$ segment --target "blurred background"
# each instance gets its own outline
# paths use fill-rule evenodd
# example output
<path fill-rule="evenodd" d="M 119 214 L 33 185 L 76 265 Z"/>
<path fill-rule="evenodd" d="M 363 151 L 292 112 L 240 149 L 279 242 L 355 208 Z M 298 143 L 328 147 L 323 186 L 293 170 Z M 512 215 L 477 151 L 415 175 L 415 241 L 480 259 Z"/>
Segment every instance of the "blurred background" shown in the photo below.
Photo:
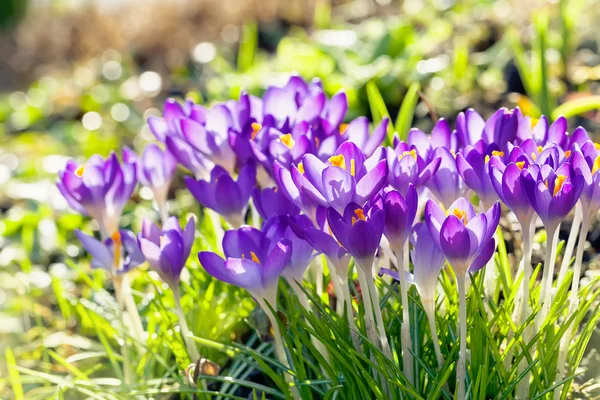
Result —
<path fill-rule="evenodd" d="M 486 118 L 498 107 L 519 107 L 530 116 L 568 114 L 571 127 L 582 125 L 596 136 L 599 124 L 600 86 L 600 2 L 592 0 L 521 1 L 517 0 L 169 0 L 1 0 L 0 5 L 0 316 L 0 355 L 6 347 L 23 346 L 20 353 L 34 365 L 42 355 L 38 347 L 47 345 L 48 333 L 62 330 L 53 317 L 57 310 L 57 280 L 67 286 L 79 278 L 65 257 L 76 260 L 82 250 L 73 244 L 72 230 L 84 221 L 69 210 L 53 185 L 57 172 L 69 157 L 84 158 L 96 153 L 104 155 L 127 144 L 138 151 L 154 139 L 145 122 L 149 116 L 159 115 L 165 97 L 190 97 L 205 105 L 239 96 L 241 89 L 260 95 L 266 86 L 285 82 L 291 72 L 322 80 L 329 95 L 345 89 L 349 100 L 348 120 L 362 114 L 374 121 L 389 113 L 394 120 L 408 94 L 416 104 L 411 124 L 429 130 L 438 117 L 454 120 L 455 114 L 472 106 Z M 132 225 L 151 207 L 148 201 L 126 217 Z M 596 389 L 588 374 L 578 382 L 583 393 Z M 184 208 L 193 201 L 184 193 L 174 200 Z M 595 249 L 600 247 L 600 232 L 590 237 Z M 0 398 L 9 385 L 0 379 Z M 141 191 L 137 201 L 148 200 L 148 193 Z M 595 360 L 598 352 L 591 350 L 589 360 Z M 597 272 L 593 262 L 587 277 Z M 0 376 L 4 375 L 5 363 L 0 364 Z"/>

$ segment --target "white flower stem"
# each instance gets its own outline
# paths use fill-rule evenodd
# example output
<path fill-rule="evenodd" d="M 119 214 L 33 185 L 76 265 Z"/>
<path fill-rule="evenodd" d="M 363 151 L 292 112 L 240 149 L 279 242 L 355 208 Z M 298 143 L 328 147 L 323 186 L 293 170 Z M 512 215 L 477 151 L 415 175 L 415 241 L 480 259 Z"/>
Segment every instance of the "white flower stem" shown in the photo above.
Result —
<path fill-rule="evenodd" d="M 257 208 L 254 202 L 251 197 L 250 202 L 251 210 L 252 226 L 256 229 L 260 229 L 261 225 L 260 220 L 260 216 Z"/>
<path fill-rule="evenodd" d="M 275 299 L 270 299 L 259 297 L 255 299 L 268 317 L 272 327 L 273 328 L 275 353 L 279 363 L 283 365 L 286 370 L 284 373 L 285 380 L 290 385 L 290 389 L 294 399 L 299 400 L 301 399 L 298 389 L 293 383 L 294 379 L 289 372 L 290 368 L 285 351 L 283 340 L 276 316 L 267 303 L 267 301 L 274 311 L 276 308 L 276 303 Z"/>
<path fill-rule="evenodd" d="M 125 309 L 126 310 L 130 320 L 134 334 L 134 336 L 138 342 L 143 343 L 145 339 L 144 329 L 140 315 L 132 293 L 128 275 L 126 273 L 122 278 L 122 293 Z"/>
<path fill-rule="evenodd" d="M 344 294 L 342 293 L 342 289 L 340 284 L 341 280 L 337 273 L 336 269 L 329 264 L 329 271 L 330 279 L 333 284 L 336 298 L 336 313 L 340 316 L 342 316 L 344 312 Z"/>
<path fill-rule="evenodd" d="M 294 279 L 287 280 L 298 298 L 301 304 L 306 311 L 312 311 L 306 294 L 303 290 L 301 285 L 298 281 Z M 319 339 L 312 335 L 311 336 L 311 341 L 313 345 L 319 352 L 329 364 L 329 354 L 325 346 Z"/>
<path fill-rule="evenodd" d="M 562 260 L 557 283 L 557 287 L 560 287 L 567 272 L 571 261 L 580 226 L 582 222 L 582 208 L 581 203 L 578 202 L 575 208 L 575 211 L 569 235 Z"/>
<path fill-rule="evenodd" d="M 359 281 L 361 289 L 361 294 L 363 302 L 365 313 L 365 327 L 368 339 L 372 342 L 372 344 L 381 349 L 381 344 L 379 341 L 375 324 L 375 318 L 373 312 L 373 305 L 371 297 L 369 288 L 368 279 L 372 279 L 372 277 L 367 277 L 365 271 L 363 271 L 362 267 L 358 267 L 357 269 Z"/>
<path fill-rule="evenodd" d="M 423 307 L 427 317 L 430 329 L 435 352 L 438 365 L 438 370 L 442 368 L 445 362 L 440 348 L 435 316 L 435 300 L 431 299 L 431 300 L 423 300 Z"/>
<path fill-rule="evenodd" d="M 580 281 L 581 269 L 587 234 L 589 229 L 590 220 L 584 220 L 580 230 L 573 275 L 572 280 L 572 286 L 569 298 L 569 316 L 573 315 L 578 306 L 579 302 L 578 294 Z M 555 380 L 558 382 L 565 377 L 568 371 L 568 366 L 567 359 L 569 347 L 571 343 L 571 338 L 574 328 L 573 324 L 571 324 L 564 335 L 561 340 L 558 360 L 557 365 L 557 372 Z M 556 400 L 560 399 L 561 394 L 561 390 L 556 390 L 554 396 Z"/>
<path fill-rule="evenodd" d="M 127 385 L 131 384 L 133 380 L 133 373 L 131 363 L 131 356 L 129 347 L 127 342 L 126 325 L 124 315 L 124 303 L 122 287 L 123 280 L 121 276 L 118 276 L 113 279 L 114 285 L 115 295 L 117 302 L 118 317 L 120 319 L 123 331 L 123 343 L 121 346 L 124 374 L 124 384 Z"/>
<path fill-rule="evenodd" d="M 556 259 L 556 247 L 558 239 L 559 227 L 559 226 L 547 232 L 547 241 L 546 251 L 543 274 L 541 286 L 540 300 L 543 304 L 537 319 L 537 328 L 541 327 L 549 312 L 551 299 L 552 281 Z"/>
<path fill-rule="evenodd" d="M 460 344 L 459 357 L 457 367 L 458 400 L 465 400 L 466 396 L 466 354 L 467 326 L 466 293 L 466 276 L 462 273 L 456 273 L 456 279 L 459 296 L 459 328 Z"/>
<path fill-rule="evenodd" d="M 372 272 L 367 275 L 367 282 L 370 295 L 374 311 L 377 328 L 379 335 L 379 340 L 381 344 L 382 351 L 388 358 L 392 359 L 391 349 L 388 342 L 386 334 L 385 325 L 380 307 L 380 303 L 379 294 L 375 284 Z"/>
<path fill-rule="evenodd" d="M 184 311 L 181 305 L 181 299 L 178 287 L 172 289 L 175 302 L 176 311 L 179 321 L 182 336 L 184 340 L 187 350 L 192 362 L 196 362 L 200 359 L 200 355 L 196 344 L 190 337 L 191 331 L 189 328 Z"/>
<path fill-rule="evenodd" d="M 403 247 L 402 251 L 396 251 L 396 255 L 401 296 L 402 306 L 402 316 L 403 314 L 401 329 L 401 346 L 403 366 L 403 371 L 408 381 L 414 385 L 413 358 L 409 349 L 412 349 L 412 341 L 410 331 L 410 316 L 407 289 L 407 284 L 405 276 L 405 272 L 408 267 L 408 242 L 408 240 Z"/>

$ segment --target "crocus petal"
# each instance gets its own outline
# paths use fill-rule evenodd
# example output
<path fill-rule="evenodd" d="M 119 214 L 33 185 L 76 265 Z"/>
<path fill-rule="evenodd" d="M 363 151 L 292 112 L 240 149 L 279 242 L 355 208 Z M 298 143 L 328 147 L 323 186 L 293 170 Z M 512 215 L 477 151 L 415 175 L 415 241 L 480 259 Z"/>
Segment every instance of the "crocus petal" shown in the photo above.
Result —
<path fill-rule="evenodd" d="M 367 200 L 372 198 L 384 186 L 387 179 L 388 168 L 386 160 L 382 160 L 371 170 L 365 175 L 361 179 L 356 185 L 356 201 L 359 205 L 363 205 Z"/>
<path fill-rule="evenodd" d="M 478 271 L 485 266 L 494 254 L 496 246 L 495 240 L 493 238 L 488 241 L 486 245 L 484 245 L 480 253 L 475 259 L 469 268 L 469 272 L 474 273 Z"/>
<path fill-rule="evenodd" d="M 323 172 L 323 185 L 325 197 L 330 205 L 340 211 L 344 209 L 354 198 L 356 191 L 356 184 L 354 178 L 345 170 L 339 167 L 335 167 L 327 167 Z"/>

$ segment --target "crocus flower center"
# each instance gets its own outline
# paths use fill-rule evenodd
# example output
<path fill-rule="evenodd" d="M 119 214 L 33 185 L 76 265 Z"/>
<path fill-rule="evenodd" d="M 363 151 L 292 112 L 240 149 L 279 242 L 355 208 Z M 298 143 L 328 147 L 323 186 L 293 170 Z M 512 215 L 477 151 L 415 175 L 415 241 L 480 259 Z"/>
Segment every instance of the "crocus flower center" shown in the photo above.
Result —
<path fill-rule="evenodd" d="M 454 150 L 450 150 L 450 152 L 455 159 L 456 157 L 456 152 Z"/>
<path fill-rule="evenodd" d="M 519 161 L 521 162 L 517 162 L 515 163 L 517 167 L 521 170 L 524 168 L 525 162 L 526 161 Z"/>
<path fill-rule="evenodd" d="M 600 169 L 600 155 L 595 158 L 592 170 L 592 175 Z"/>
<path fill-rule="evenodd" d="M 404 151 L 403 153 L 398 156 L 398 160 L 401 160 L 403 157 L 408 156 L 412 156 L 415 161 L 416 161 L 417 157 L 416 151 L 417 150 L 413 149 L 409 151 Z"/>
<path fill-rule="evenodd" d="M 117 229 L 111 236 L 111 238 L 113 242 L 114 248 L 114 252 L 113 267 L 116 271 L 119 267 L 121 258 L 121 247 L 122 245 L 120 232 Z"/>
<path fill-rule="evenodd" d="M 318 147 L 320 146 L 320 139 L 317 137 L 314 138 L 315 142 L 315 146 Z"/>
<path fill-rule="evenodd" d="M 356 217 L 353 216 L 352 219 L 352 225 L 353 225 L 359 220 L 366 221 L 366 218 L 362 209 L 358 208 L 354 210 Z"/>
<path fill-rule="evenodd" d="M 75 173 L 76 176 L 80 178 L 83 177 L 83 176 L 85 172 L 85 166 L 83 165 L 79 165 L 81 166 L 78 166 L 74 173 Z"/>
<path fill-rule="evenodd" d="M 348 127 L 348 124 L 346 123 L 342 123 L 339 128 L 339 132 L 340 134 L 344 134 Z"/>
<path fill-rule="evenodd" d="M 254 123 L 251 124 L 252 130 L 251 139 L 253 140 L 261 129 L 262 129 L 262 125 L 259 123 L 254 122 Z"/>
<path fill-rule="evenodd" d="M 498 156 L 502 157 L 506 154 L 502 151 L 499 151 L 496 150 L 492 151 L 492 153 L 493 156 Z"/>
<path fill-rule="evenodd" d="M 553 196 L 556 196 L 557 194 L 561 189 L 565 180 L 566 180 L 567 176 L 563 175 L 558 175 L 555 180 L 554 188 L 553 192 Z M 545 183 L 546 188 L 548 188 L 548 180 L 546 180 Z"/>
<path fill-rule="evenodd" d="M 595 141 L 594 145 L 596 150 L 600 150 L 600 143 L 596 143 Z"/>
<path fill-rule="evenodd" d="M 339 167 L 345 169 L 346 167 L 345 157 L 344 156 L 340 154 L 341 155 L 331 156 L 328 160 L 332 165 L 333 166 Z"/>
<path fill-rule="evenodd" d="M 291 149 L 294 147 L 295 143 L 295 141 L 290 133 L 279 136 L 280 141 L 290 149 Z"/>
<path fill-rule="evenodd" d="M 302 174 L 304 174 L 304 166 L 302 162 L 300 162 L 297 166 L 298 171 Z"/>
<path fill-rule="evenodd" d="M 455 208 L 452 212 L 452 214 L 456 216 L 458 219 L 462 221 L 465 226 L 467 223 L 467 216 L 466 211 Z"/>
<path fill-rule="evenodd" d="M 570 157 L 571 153 L 571 152 L 572 151 L 569 150 L 565 151 L 565 157 L 568 158 Z"/>
<path fill-rule="evenodd" d="M 256 262 L 256 263 L 260 264 L 260 261 L 256 254 L 252 251 L 250 251 L 250 253 L 252 261 Z"/>
<path fill-rule="evenodd" d="M 534 152 L 532 152 L 530 156 L 533 161 L 536 161 L 537 157 L 537 155 L 541 153 L 543 151 L 543 147 L 542 146 L 538 146 L 537 149 L 537 154 Z"/>

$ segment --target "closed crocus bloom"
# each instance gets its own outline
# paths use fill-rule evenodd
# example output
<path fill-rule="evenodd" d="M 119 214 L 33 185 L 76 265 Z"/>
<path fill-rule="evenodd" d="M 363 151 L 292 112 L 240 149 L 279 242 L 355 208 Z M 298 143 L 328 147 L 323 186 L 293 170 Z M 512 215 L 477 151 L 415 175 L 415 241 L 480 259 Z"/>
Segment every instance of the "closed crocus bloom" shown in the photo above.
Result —
<path fill-rule="evenodd" d="M 583 144 L 581 151 L 576 143 L 570 159 L 574 172 L 583 178 L 583 187 L 580 199 L 583 211 L 583 219 L 587 221 L 592 221 L 600 207 L 600 154 L 597 150 L 593 142 L 588 141 Z"/>
<path fill-rule="evenodd" d="M 473 145 L 483 139 L 483 135 L 485 124 L 485 120 L 473 109 L 469 109 L 458 114 L 456 120 L 456 127 L 458 142 L 460 147 L 463 148 L 469 145 Z"/>
<path fill-rule="evenodd" d="M 212 276 L 224 282 L 246 289 L 257 299 L 267 299 L 272 307 L 276 306 L 277 281 L 281 273 L 289 264 L 292 254 L 292 246 L 289 240 L 281 239 L 276 242 L 272 242 L 259 230 L 249 227 L 243 227 L 239 229 L 227 231 L 223 239 L 223 247 L 225 258 L 211 252 L 199 252 L 199 260 L 204 269 Z"/>
<path fill-rule="evenodd" d="M 464 183 L 458 171 L 455 156 L 455 152 L 454 154 L 446 148 L 442 147 L 437 147 L 433 153 L 433 158 L 440 158 L 441 162 L 437 171 L 426 183 L 426 186 L 443 205 L 447 207 L 460 197 L 464 195 L 465 189 Z"/>
<path fill-rule="evenodd" d="M 76 229 L 75 234 L 85 249 L 92 257 L 91 264 L 93 268 L 101 268 L 114 275 L 120 275 L 125 273 L 143 263 L 145 259 L 139 247 L 135 236 L 131 231 L 125 230 L 117 230 L 107 239 L 100 241 Z"/>
<path fill-rule="evenodd" d="M 489 255 L 488 260 L 495 250 L 495 243 L 492 237 L 498 225 L 500 214 L 500 206 L 497 201 L 486 213 L 476 213 L 471 203 L 466 198 L 458 198 L 445 212 L 438 204 L 431 200 L 427 202 L 425 209 L 425 219 L 433 240 L 451 265 L 457 274 L 465 275 L 473 265 L 478 269 L 482 267 L 480 254 Z"/>
<path fill-rule="evenodd" d="M 548 230 L 554 230 L 573 208 L 579 199 L 583 189 L 584 182 L 584 178 L 576 173 L 570 163 L 564 163 L 556 170 L 547 164 L 540 166 L 536 164 L 529 166 L 521 176 L 522 185 L 532 207 L 538 215 Z"/>
<path fill-rule="evenodd" d="M 343 142 L 348 141 L 357 145 L 367 157 L 370 157 L 382 144 L 386 134 L 389 121 L 388 117 L 384 117 L 371 134 L 369 128 L 369 122 L 367 118 L 362 116 L 355 119 L 348 124 L 341 124 L 339 130 L 339 134 L 332 134 L 325 138 L 320 142 L 318 137 L 316 141 L 318 144 L 316 153 L 320 159 L 327 159 L 333 155 L 335 151 Z"/>
<path fill-rule="evenodd" d="M 120 163 L 116 155 L 112 153 L 106 160 L 98 155 L 94 155 L 84 164 L 79 165 L 73 160 L 68 161 L 64 169 L 60 171 L 57 185 L 61 193 L 72 208 L 79 212 L 90 216 L 97 221 L 104 237 L 107 237 L 117 230 L 123 209 L 133 192 L 137 183 L 136 176 L 136 167 L 134 163 L 126 162 Z"/>
<path fill-rule="evenodd" d="M 436 158 L 435 150 L 439 148 L 443 148 L 450 152 L 458 152 L 458 138 L 456 132 L 452 132 L 448 123 L 445 119 L 440 118 L 432 130 L 431 135 L 427 135 L 422 131 L 416 128 L 411 129 L 408 134 L 408 143 L 416 148 L 418 154 L 422 156 L 425 161 L 429 162 L 435 158 Z"/>
<path fill-rule="evenodd" d="M 296 216 L 276 216 L 266 221 L 263 225 L 262 229 L 267 239 L 273 242 L 282 238 L 286 239 L 290 242 L 292 253 L 289 264 L 283 271 L 281 275 L 291 283 L 295 281 L 301 284 L 304 273 L 315 255 L 314 247 L 304 239 L 304 230 L 313 227 L 311 220 L 306 215 L 298 215 Z"/>
<path fill-rule="evenodd" d="M 416 190 L 412 184 L 409 184 L 405 197 L 397 191 L 393 190 L 386 193 L 383 197 L 383 206 L 385 217 L 384 233 L 390 244 L 391 249 L 395 252 L 401 251 L 404 244 L 408 238 L 417 212 L 418 204 L 418 196 Z"/>
<path fill-rule="evenodd" d="M 266 220 L 274 216 L 287 215 L 296 215 L 300 213 L 300 209 L 291 201 L 288 198 L 277 186 L 273 188 L 266 188 L 264 189 L 254 188 L 252 194 L 253 202 L 262 218 Z"/>
<path fill-rule="evenodd" d="M 485 207 L 490 207 L 498 198 L 491 182 L 488 169 L 486 164 L 490 161 L 490 156 L 504 156 L 504 152 L 495 149 L 495 146 L 486 146 L 482 139 L 473 146 L 468 145 L 462 152 L 456 155 L 456 163 L 458 172 L 467 186 L 475 192 Z"/>
<path fill-rule="evenodd" d="M 347 205 L 342 216 L 333 208 L 328 209 L 327 220 L 332 232 L 341 244 L 355 259 L 362 268 L 370 271 L 375 255 L 379 247 L 385 224 L 385 215 L 380 202 L 367 203 L 364 207 L 355 203 L 351 203 Z"/>
<path fill-rule="evenodd" d="M 241 169 L 236 182 L 223 167 L 216 166 L 212 171 L 210 182 L 200 180 L 196 180 L 190 177 L 185 178 L 186 185 L 192 194 L 200 204 L 213 210 L 223 216 L 229 223 L 235 227 L 241 226 L 244 222 L 244 217 L 252 191 L 256 184 L 256 169 L 254 163 L 249 163 Z"/>
<path fill-rule="evenodd" d="M 143 220 L 142 230 L 138 235 L 139 246 L 146 259 L 150 265 L 161 277 L 166 282 L 173 288 L 179 284 L 180 275 L 189 257 L 195 234 L 195 221 L 193 218 L 189 219 L 183 231 L 176 217 L 170 217 L 161 229 L 149 220 Z"/>
<path fill-rule="evenodd" d="M 291 168 L 291 177 L 300 194 L 316 204 L 327 207 L 333 207 L 341 213 L 348 204 L 353 202 L 362 206 L 378 192 L 385 184 L 387 177 L 387 163 L 383 156 L 383 150 L 377 151 L 368 160 L 360 149 L 352 142 L 344 142 L 326 164 L 310 153 L 304 156 L 301 163 Z"/>
<path fill-rule="evenodd" d="M 176 171 L 177 163 L 175 159 L 168 151 L 163 151 L 157 144 L 149 144 L 145 149 L 140 160 L 136 156 L 129 148 L 124 148 L 124 160 L 128 161 L 131 160 L 135 161 L 137 166 L 137 177 L 141 184 L 151 189 L 154 195 L 154 198 L 160 208 L 166 204 L 169 188 Z"/>
<path fill-rule="evenodd" d="M 410 146 L 405 142 L 398 141 L 395 145 L 394 149 L 387 147 L 386 154 L 388 165 L 388 184 L 403 194 L 407 194 L 408 185 L 412 184 L 418 189 L 422 187 L 437 171 L 441 162 L 441 158 L 437 157 L 428 162 L 419 154 L 414 146 Z"/>
<path fill-rule="evenodd" d="M 569 139 L 567 135 L 567 121 L 565 117 L 561 116 L 550 125 L 546 116 L 541 116 L 532 131 L 532 138 L 536 143 L 536 144 L 541 146 L 552 145 L 558 146 L 566 149 L 569 143 Z"/>
<path fill-rule="evenodd" d="M 507 165 L 497 158 L 492 158 L 488 165 L 488 169 L 492 185 L 501 201 L 509 207 L 523 226 L 528 226 L 534 213 L 522 183 L 521 176 L 526 171 L 529 166 L 529 161 L 524 155 L 521 161 L 511 162 Z"/>

